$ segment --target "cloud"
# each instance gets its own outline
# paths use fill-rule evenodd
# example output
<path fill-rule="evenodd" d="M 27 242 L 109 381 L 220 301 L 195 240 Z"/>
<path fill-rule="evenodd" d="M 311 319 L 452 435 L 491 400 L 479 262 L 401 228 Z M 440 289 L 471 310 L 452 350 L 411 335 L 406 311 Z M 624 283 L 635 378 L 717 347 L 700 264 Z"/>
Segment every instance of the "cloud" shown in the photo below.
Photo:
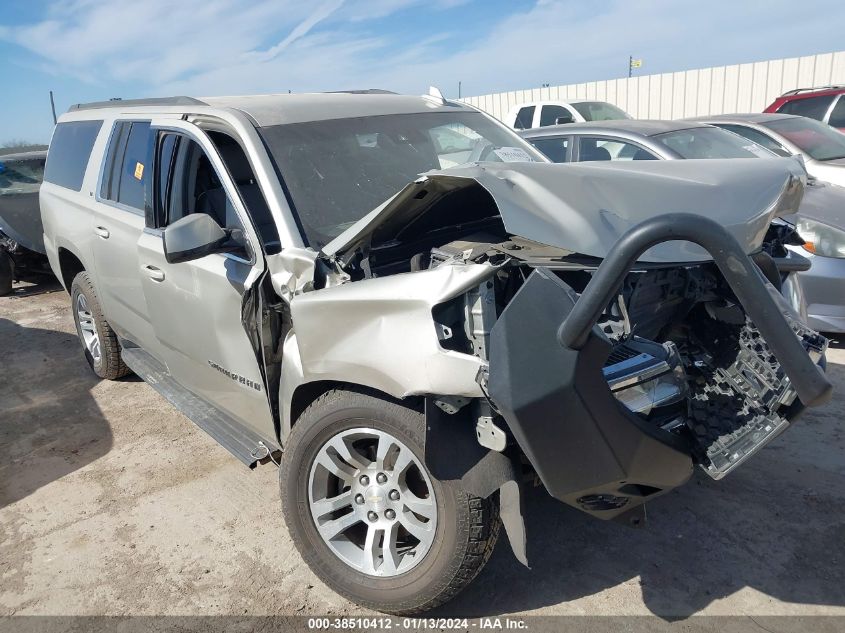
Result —
<path fill-rule="evenodd" d="M 320 22 L 326 19 L 343 5 L 344 0 L 328 0 L 320 5 L 314 12 L 296 26 L 280 43 L 265 51 L 252 53 L 252 58 L 257 62 L 268 61 L 276 57 L 295 41 L 305 36 Z"/>
<path fill-rule="evenodd" d="M 645 59 L 644 72 L 660 72 L 841 49 L 839 27 L 845 17 L 845 7 L 840 0 L 805 0 L 799 20 L 785 18 L 795 13 L 793 0 L 769 0 L 763 12 L 758 4 L 719 0 L 702 3 L 655 0 L 584 3 L 573 0 L 542 0 L 476 5 L 474 11 L 490 6 L 483 24 L 464 18 L 463 0 L 327 0 L 308 4 L 295 0 L 79 0 L 51 4 L 40 22 L 20 27 L 0 26 L 0 38 L 29 49 L 56 72 L 107 85 L 117 81 L 143 94 L 191 94 L 200 95 L 379 87 L 417 93 L 434 83 L 453 95 L 458 81 L 463 81 L 464 95 L 623 76 L 629 54 Z"/>

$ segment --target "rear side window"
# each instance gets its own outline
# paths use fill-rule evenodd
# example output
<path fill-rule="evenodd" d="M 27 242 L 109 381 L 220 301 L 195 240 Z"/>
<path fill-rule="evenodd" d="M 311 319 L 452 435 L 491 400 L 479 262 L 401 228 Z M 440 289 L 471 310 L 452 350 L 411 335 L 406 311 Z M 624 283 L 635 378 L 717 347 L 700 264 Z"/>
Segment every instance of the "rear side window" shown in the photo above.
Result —
<path fill-rule="evenodd" d="M 93 146 L 102 125 L 102 120 L 63 122 L 57 125 L 52 138 L 48 153 L 48 157 L 43 180 L 76 191 L 81 191 L 83 178 L 88 164 Z"/>
<path fill-rule="evenodd" d="M 147 174 L 146 164 L 149 146 L 150 122 L 133 122 L 128 136 L 124 156 L 117 201 L 122 204 L 135 209 L 143 210 L 145 189 L 144 180 Z"/>
<path fill-rule="evenodd" d="M 535 106 L 527 106 L 520 109 L 517 115 L 514 125 L 515 129 L 531 129 L 535 110 Z"/>
<path fill-rule="evenodd" d="M 101 186 L 100 196 L 105 199 L 112 200 L 116 200 L 120 181 L 120 171 L 122 167 L 122 160 L 125 148 L 126 140 L 131 123 L 125 122 L 117 122 L 111 136 L 105 163 L 103 180 Z"/>
<path fill-rule="evenodd" d="M 803 116 L 822 121 L 826 113 L 834 98 L 834 94 L 825 96 L 809 97 L 791 100 L 782 105 L 778 111 L 781 113 Z"/>
<path fill-rule="evenodd" d="M 557 105 L 547 105 L 542 107 L 540 125 L 541 127 L 558 124 L 558 119 L 563 119 L 560 123 L 569 123 L 573 122 L 572 114 L 567 108 Z"/>
<path fill-rule="evenodd" d="M 104 168 L 100 196 L 104 199 L 116 202 L 141 212 L 144 208 L 145 180 L 148 176 L 147 157 L 150 147 L 150 121 L 124 121 L 116 123 L 112 134 Z"/>
<path fill-rule="evenodd" d="M 829 125 L 839 128 L 845 128 L 845 95 L 841 95 L 831 114 L 829 121 Z"/>
<path fill-rule="evenodd" d="M 567 137 L 559 138 L 530 139 L 531 143 L 551 160 L 556 163 L 560 163 L 567 162 L 568 158 L 569 138 Z"/>
<path fill-rule="evenodd" d="M 791 152 L 785 148 L 779 143 L 767 135 L 754 129 L 745 126 L 725 124 L 717 126 L 744 137 L 762 146 L 780 156 L 785 157 L 791 156 Z"/>

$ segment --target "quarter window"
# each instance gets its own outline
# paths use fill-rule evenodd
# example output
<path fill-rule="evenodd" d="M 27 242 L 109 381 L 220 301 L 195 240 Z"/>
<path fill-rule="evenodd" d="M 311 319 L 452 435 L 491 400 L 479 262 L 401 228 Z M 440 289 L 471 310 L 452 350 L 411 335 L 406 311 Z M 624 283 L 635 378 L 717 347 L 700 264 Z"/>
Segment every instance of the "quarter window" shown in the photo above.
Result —
<path fill-rule="evenodd" d="M 803 116 L 819 120 L 823 120 L 826 113 L 834 98 L 834 94 L 825 96 L 807 97 L 788 101 L 779 108 L 778 112 L 788 114 Z"/>
<path fill-rule="evenodd" d="M 515 129 L 529 129 L 532 127 L 534 114 L 535 110 L 535 106 L 527 106 L 520 109 L 517 115 L 514 125 Z"/>
<path fill-rule="evenodd" d="M 94 143 L 102 126 L 103 120 L 91 120 L 60 123 L 56 126 L 49 149 L 44 176 L 45 181 L 73 190 L 80 191 L 82 187 L 82 183 Z"/>

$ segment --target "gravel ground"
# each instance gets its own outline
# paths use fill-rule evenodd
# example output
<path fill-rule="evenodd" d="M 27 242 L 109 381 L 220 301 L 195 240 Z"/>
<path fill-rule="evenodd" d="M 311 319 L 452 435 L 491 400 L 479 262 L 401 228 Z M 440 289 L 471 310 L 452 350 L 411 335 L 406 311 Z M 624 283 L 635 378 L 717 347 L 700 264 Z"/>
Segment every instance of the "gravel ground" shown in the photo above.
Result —
<path fill-rule="evenodd" d="M 250 472 L 138 378 L 102 383 L 88 369 L 76 339 L 67 295 L 55 284 L 19 285 L 14 295 L 0 298 L 0 472 L 0 614 L 173 614 L 338 615 L 367 613 L 328 590 L 304 565 L 288 536 L 279 508 L 276 467 L 267 465 Z M 512 614 L 556 614 L 657 615 L 668 621 L 695 615 L 845 615 L 845 349 L 831 349 L 828 368 L 838 389 L 831 404 L 810 413 L 741 469 L 719 483 L 697 474 L 686 486 L 649 504 L 649 525 L 642 531 L 599 522 L 548 498 L 539 488 L 528 495 L 529 571 L 516 562 L 503 537 L 489 564 L 473 584 L 438 615 L 479 617 Z"/>

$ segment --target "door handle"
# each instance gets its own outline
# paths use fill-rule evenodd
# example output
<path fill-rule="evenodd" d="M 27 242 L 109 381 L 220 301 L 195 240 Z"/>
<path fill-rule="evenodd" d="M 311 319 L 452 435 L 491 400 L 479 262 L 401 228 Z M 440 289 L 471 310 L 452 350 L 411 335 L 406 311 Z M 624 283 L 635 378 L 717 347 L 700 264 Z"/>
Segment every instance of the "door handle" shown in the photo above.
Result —
<path fill-rule="evenodd" d="M 160 282 L 164 281 L 165 277 L 165 273 L 160 269 L 154 266 L 150 265 L 143 266 L 143 270 L 153 281 Z"/>
<path fill-rule="evenodd" d="M 96 226 L 94 230 L 96 234 L 100 237 L 104 239 L 109 239 L 110 233 L 108 229 L 104 227 L 100 226 Z"/>

